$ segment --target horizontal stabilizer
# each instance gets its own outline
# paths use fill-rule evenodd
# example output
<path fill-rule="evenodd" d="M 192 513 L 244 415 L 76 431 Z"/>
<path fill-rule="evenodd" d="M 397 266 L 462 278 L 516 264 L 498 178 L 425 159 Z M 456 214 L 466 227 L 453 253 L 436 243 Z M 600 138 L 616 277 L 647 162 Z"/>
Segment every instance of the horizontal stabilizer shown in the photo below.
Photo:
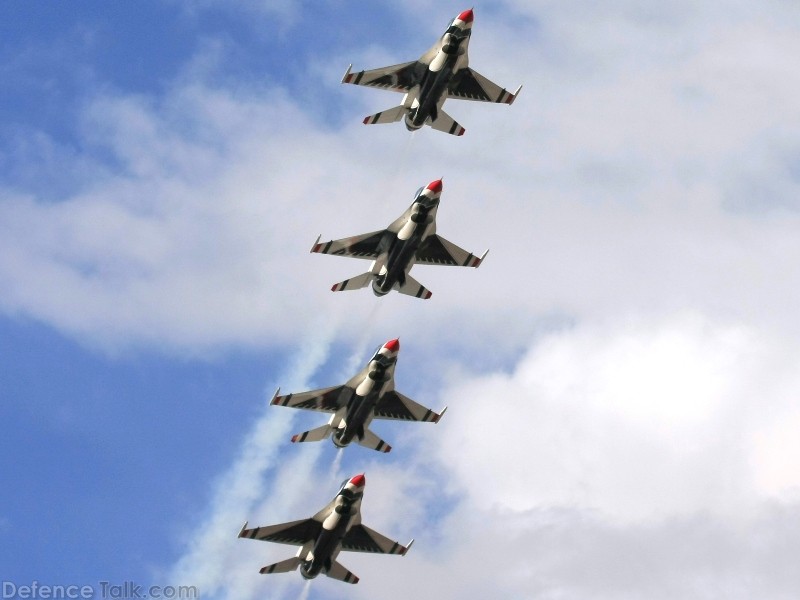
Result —
<path fill-rule="evenodd" d="M 331 426 L 327 424 L 302 433 L 293 435 L 291 439 L 292 443 L 311 442 L 320 441 L 329 437 L 331 433 Z"/>
<path fill-rule="evenodd" d="M 366 273 L 344 281 L 337 283 L 332 286 L 331 290 L 335 292 L 352 290 L 364 288 L 372 282 L 373 276 L 372 272 L 366 272 Z"/>
<path fill-rule="evenodd" d="M 405 282 L 397 288 L 400 293 L 412 296 L 417 298 L 428 299 L 433 295 L 430 291 L 409 275 L 406 275 Z"/>
<path fill-rule="evenodd" d="M 362 438 L 356 438 L 356 441 L 361 445 L 367 448 L 375 450 L 380 452 L 387 453 L 391 451 L 391 446 L 371 431 L 372 430 L 367 429 Z"/>
<path fill-rule="evenodd" d="M 433 129 L 457 136 L 462 136 L 465 132 L 465 128 L 458 123 L 443 110 L 439 109 L 437 118 L 433 121 L 432 121 L 430 125 Z"/>
<path fill-rule="evenodd" d="M 386 110 L 364 118 L 363 123 L 366 125 L 387 123 L 391 123 L 399 121 L 403 118 L 407 109 L 401 105 L 396 107 Z"/>
<path fill-rule="evenodd" d="M 330 568 L 326 572 L 327 576 L 344 582 L 354 584 L 358 583 L 359 579 L 356 575 L 351 572 L 338 562 L 334 561 Z"/>
<path fill-rule="evenodd" d="M 259 572 L 263 574 L 282 573 L 295 571 L 302 562 L 301 558 L 296 556 L 261 568 Z"/>

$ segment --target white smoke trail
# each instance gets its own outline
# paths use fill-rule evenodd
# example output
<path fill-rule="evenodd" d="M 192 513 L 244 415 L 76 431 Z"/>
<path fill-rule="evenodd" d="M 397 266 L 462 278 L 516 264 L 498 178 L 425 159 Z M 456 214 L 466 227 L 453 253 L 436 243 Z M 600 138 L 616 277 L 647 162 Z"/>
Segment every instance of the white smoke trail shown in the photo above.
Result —
<path fill-rule="evenodd" d="M 299 596 L 298 595 L 298 600 L 308 600 L 309 597 L 312 580 L 306 580 L 304 585 Z"/>
<path fill-rule="evenodd" d="M 204 598 L 234 598 L 241 600 L 257 596 L 257 588 L 263 581 L 252 570 L 252 548 L 245 548 L 236 535 L 244 520 L 254 513 L 254 507 L 265 499 L 267 492 L 267 474 L 278 469 L 275 478 L 287 483 L 285 487 L 288 497 L 300 493 L 302 486 L 289 484 L 309 479 L 319 452 L 313 450 L 295 454 L 287 460 L 281 460 L 293 419 L 293 411 L 275 411 L 265 402 L 264 410 L 243 442 L 238 457 L 230 468 L 218 479 L 207 516 L 186 538 L 186 551 L 170 570 L 169 580 L 177 583 L 188 582 L 201 590 Z M 314 330 L 322 333 L 304 343 L 281 382 L 295 389 L 307 388 L 307 380 L 325 360 L 338 326 L 329 323 Z M 273 581 L 276 588 L 285 588 L 289 583 L 284 580 Z M 274 503 L 276 494 L 274 490 L 270 501 Z"/>
<path fill-rule="evenodd" d="M 344 364 L 342 375 L 349 378 L 365 365 L 367 360 L 371 357 L 370 353 L 373 348 L 384 343 L 389 340 L 374 340 L 374 332 L 383 303 L 379 297 L 368 314 L 366 314 L 360 323 L 361 327 L 359 336 L 353 348 L 353 352 Z"/>
<path fill-rule="evenodd" d="M 342 460 L 344 453 L 345 448 L 338 448 L 335 456 L 331 466 L 330 476 L 331 476 L 332 485 L 335 485 L 342 479 L 341 474 L 341 466 Z"/>

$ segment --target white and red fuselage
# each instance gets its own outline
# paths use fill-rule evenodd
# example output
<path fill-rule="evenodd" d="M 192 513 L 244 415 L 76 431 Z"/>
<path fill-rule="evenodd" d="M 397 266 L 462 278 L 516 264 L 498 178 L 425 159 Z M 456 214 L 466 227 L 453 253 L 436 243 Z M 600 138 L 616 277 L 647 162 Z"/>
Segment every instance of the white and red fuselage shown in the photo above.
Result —
<path fill-rule="evenodd" d="M 399 340 L 393 339 L 382 345 L 359 375 L 363 380 L 352 390 L 352 394 L 341 413 L 334 414 L 329 424 L 333 430 L 332 441 L 337 447 L 342 448 L 347 446 L 356 438 L 363 438 L 373 418 L 376 404 L 387 388 L 393 388 L 393 379 L 399 351 Z M 384 447 L 376 448 L 383 452 Z"/>
<path fill-rule="evenodd" d="M 403 216 L 404 221 L 397 232 L 387 230 L 379 245 L 380 256 L 372 263 L 370 270 L 373 275 L 372 288 L 375 295 L 384 296 L 396 287 L 402 287 L 411 268 L 416 263 L 416 254 L 424 240 L 436 232 L 436 218 L 442 187 L 442 180 L 435 180 L 417 192 L 413 203 Z"/>
<path fill-rule="evenodd" d="M 408 110 L 404 120 L 407 130 L 414 131 L 420 129 L 429 121 L 436 121 L 442 105 L 446 99 L 451 81 L 458 71 L 468 66 L 468 48 L 473 22 L 473 10 L 469 9 L 462 12 L 452 21 L 438 43 L 438 50 L 429 64 L 418 85 L 407 92 L 401 104 Z"/>
<path fill-rule="evenodd" d="M 310 551 L 305 552 L 304 548 L 299 549 L 298 556 L 302 561 L 299 569 L 302 576 L 307 579 L 313 579 L 321 572 L 330 570 L 341 549 L 342 541 L 351 527 L 360 521 L 360 508 L 365 486 L 365 474 L 359 474 L 346 481 L 332 502 L 332 506 L 330 512 L 324 519 L 317 538 L 313 542 Z"/>

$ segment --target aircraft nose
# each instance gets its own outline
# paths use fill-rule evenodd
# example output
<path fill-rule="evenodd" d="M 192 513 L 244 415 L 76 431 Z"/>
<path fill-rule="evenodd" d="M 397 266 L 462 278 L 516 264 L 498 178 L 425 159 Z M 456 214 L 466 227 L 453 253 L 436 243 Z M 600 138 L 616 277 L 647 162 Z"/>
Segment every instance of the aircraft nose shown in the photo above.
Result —
<path fill-rule="evenodd" d="M 365 487 L 365 476 L 363 473 L 355 476 L 350 479 L 349 483 L 356 487 Z"/>
<path fill-rule="evenodd" d="M 443 186 L 442 179 L 438 179 L 428 184 L 427 189 L 430 190 L 435 193 L 440 193 L 442 189 Z"/>
<path fill-rule="evenodd" d="M 472 23 L 474 17 L 473 13 L 473 9 L 469 9 L 462 12 L 458 15 L 457 19 L 467 24 Z"/>
<path fill-rule="evenodd" d="M 393 339 L 384 344 L 384 348 L 390 351 L 391 352 L 398 352 L 400 347 L 399 343 L 399 339 Z"/>

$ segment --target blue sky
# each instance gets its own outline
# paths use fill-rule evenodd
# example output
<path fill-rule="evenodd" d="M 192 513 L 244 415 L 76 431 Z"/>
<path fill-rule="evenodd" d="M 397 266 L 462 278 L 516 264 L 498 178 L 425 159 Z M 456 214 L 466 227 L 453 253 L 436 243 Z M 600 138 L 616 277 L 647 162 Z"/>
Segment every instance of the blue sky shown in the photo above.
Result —
<path fill-rule="evenodd" d="M 235 539 L 241 523 L 266 524 L 308 516 L 329 500 L 341 478 L 366 470 L 365 523 L 394 538 L 418 540 L 407 557 L 341 556 L 362 581 L 352 588 L 320 577 L 311 587 L 312 597 L 563 598 L 788 598 L 797 592 L 800 500 L 800 406 L 798 194 L 800 11 L 787 2 L 585 2 L 507 1 L 477 6 L 469 65 L 503 86 L 526 85 L 513 107 L 449 101 L 446 110 L 468 129 L 462 138 L 390 126 L 363 127 L 362 117 L 398 104 L 400 95 L 338 84 L 347 66 L 370 68 L 411 60 L 426 50 L 463 5 L 331 3 L 322 8 L 295 2 L 3 3 L 0 7 L 0 349 L 5 494 L 0 505 L 0 577 L 17 583 L 94 584 L 100 580 L 195 584 L 206 598 L 294 598 L 305 592 L 299 575 L 259 576 L 259 567 L 291 555 L 292 548 Z M 383 228 L 405 209 L 419 185 L 444 177 L 437 232 L 466 249 L 491 252 L 479 270 L 416 267 L 413 275 L 434 292 L 432 300 L 329 293 L 330 284 L 361 272 L 362 263 L 307 253 L 316 236 L 336 238 Z M 356 372 L 378 344 L 400 336 L 397 388 L 425 405 L 450 408 L 437 426 L 379 423 L 374 429 L 395 448 L 384 457 L 351 447 L 340 462 L 330 443 L 295 447 L 290 434 L 321 424 L 321 417 L 266 406 L 277 385 L 287 392 L 340 383 Z"/>

